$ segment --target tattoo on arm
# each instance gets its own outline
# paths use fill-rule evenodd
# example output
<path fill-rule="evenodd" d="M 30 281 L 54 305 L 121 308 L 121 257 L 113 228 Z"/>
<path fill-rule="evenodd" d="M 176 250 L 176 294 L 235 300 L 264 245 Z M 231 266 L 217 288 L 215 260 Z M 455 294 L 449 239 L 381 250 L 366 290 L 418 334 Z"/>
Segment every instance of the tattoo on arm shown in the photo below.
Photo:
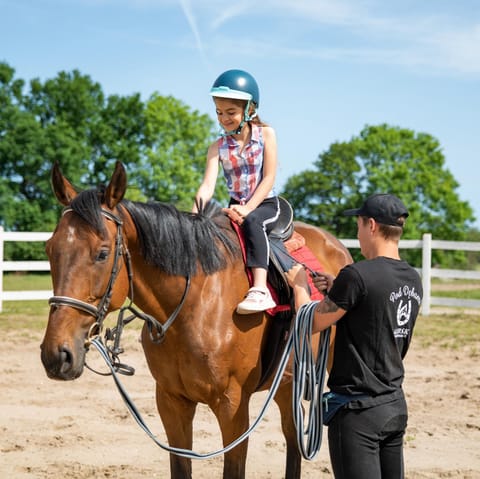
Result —
<path fill-rule="evenodd" d="M 338 311 L 339 307 L 327 297 L 325 297 L 325 299 L 319 303 L 318 304 L 316 310 L 319 313 L 332 313 Z"/>

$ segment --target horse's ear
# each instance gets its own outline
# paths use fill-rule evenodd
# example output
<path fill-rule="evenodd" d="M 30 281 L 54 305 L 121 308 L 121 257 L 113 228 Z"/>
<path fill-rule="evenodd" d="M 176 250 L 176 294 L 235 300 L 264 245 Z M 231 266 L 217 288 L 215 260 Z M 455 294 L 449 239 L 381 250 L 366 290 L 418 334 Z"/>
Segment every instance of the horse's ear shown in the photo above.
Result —
<path fill-rule="evenodd" d="M 65 206 L 68 206 L 71 202 L 78 194 L 73 186 L 63 175 L 60 169 L 58 162 L 55 162 L 51 172 L 51 176 L 52 188 L 59 202 Z"/>
<path fill-rule="evenodd" d="M 127 177 L 125 169 L 121 162 L 117 161 L 116 163 L 114 172 L 105 193 L 105 202 L 110 209 L 112 209 L 123 199 L 127 186 Z"/>

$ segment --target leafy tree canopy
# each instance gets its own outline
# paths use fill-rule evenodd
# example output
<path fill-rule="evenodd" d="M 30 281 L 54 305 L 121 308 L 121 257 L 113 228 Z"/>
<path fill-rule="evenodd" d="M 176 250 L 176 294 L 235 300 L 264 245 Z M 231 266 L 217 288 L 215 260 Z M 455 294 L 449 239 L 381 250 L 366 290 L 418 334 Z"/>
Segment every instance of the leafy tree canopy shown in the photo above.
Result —
<path fill-rule="evenodd" d="M 42 81 L 34 78 L 27 87 L 24 81 L 15 78 L 15 70 L 5 63 L 0 63 L 0 195 L 0 225 L 11 231 L 50 231 L 55 227 L 61 208 L 57 203 L 50 186 L 50 174 L 53 163 L 58 160 L 63 172 L 80 190 L 103 183 L 109 178 L 115 162 L 120 161 L 126 166 L 129 178 L 129 199 L 151 199 L 174 203 L 179 207 L 191 208 L 196 190 L 202 178 L 208 142 L 212 139 L 213 123 L 207 116 L 194 112 L 177 100 L 156 94 L 145 104 L 137 93 L 129 96 L 105 95 L 100 85 L 78 71 L 59 73 L 55 78 Z M 12 259 L 39 258 L 36 245 L 20 244 L 13 245 L 18 255 L 7 248 L 6 256 Z M 222 200 L 226 197 L 224 189 L 220 186 L 217 197 Z"/>
<path fill-rule="evenodd" d="M 100 84 L 78 71 L 60 72 L 55 78 L 44 81 L 33 79 L 27 86 L 24 80 L 15 78 L 15 70 L 5 63 L 0 64 L 0 225 L 11 231 L 52 231 L 61 211 L 50 188 L 50 171 L 54 162 L 58 161 L 63 171 L 80 190 L 106 181 L 117 159 L 126 166 L 129 177 L 128 198 L 136 200 L 156 200 L 173 203 L 179 208 L 189 210 L 204 172 L 205 158 L 209 143 L 214 140 L 214 122 L 207 116 L 194 111 L 177 99 L 155 93 L 144 103 L 138 94 L 127 96 L 105 95 Z M 445 160 L 438 141 L 429 135 L 386 125 L 366 126 L 360 135 L 347 142 L 335 143 L 316 160 L 313 169 L 291 177 L 286 184 L 284 194 L 296 209 L 296 218 L 324 226 L 340 237 L 354 237 L 356 233 L 355 223 L 341 215 L 344 209 L 356 206 L 368 195 L 380 191 L 389 191 L 401 197 L 411 212 L 404 237 L 417 239 L 425 232 L 431 232 L 436 239 L 465 240 L 474 216 L 468 203 L 460 200 L 456 192 L 458 184 L 445 166 Z M 31 244 L 15 244 L 19 259 L 39 258 Z M 223 179 L 219 179 L 215 199 L 224 204 L 228 197 Z M 18 257 L 7 248 L 6 255 L 10 260 Z"/>
<path fill-rule="evenodd" d="M 155 92 L 147 102 L 145 112 L 145 153 L 143 157 L 141 170 L 138 175 L 139 189 L 145 194 L 146 198 L 175 203 L 180 209 L 191 210 L 194 197 L 203 177 L 208 146 L 213 139 L 214 124 L 210 117 L 195 111 L 191 112 L 190 108 L 171 96 L 164 97 Z M 223 181 L 219 181 L 216 190 L 216 198 L 221 202 L 226 201 L 228 196 Z"/>
<path fill-rule="evenodd" d="M 295 209 L 296 217 L 311 223 L 324 226 L 337 236 L 345 238 L 356 238 L 356 223 L 341 213 L 346 209 L 360 206 L 367 196 L 380 192 L 394 193 L 403 200 L 410 212 L 403 238 L 420 239 L 423 233 L 432 233 L 433 238 L 463 241 L 474 220 L 473 211 L 467 202 L 461 200 L 456 191 L 459 185 L 445 166 L 445 159 L 438 141 L 428 134 L 383 124 L 376 126 L 366 126 L 359 135 L 348 142 L 338 142 L 331 145 L 329 149 L 320 155 L 314 164 L 315 168 L 293 176 L 288 180 L 283 193 L 291 202 Z"/>

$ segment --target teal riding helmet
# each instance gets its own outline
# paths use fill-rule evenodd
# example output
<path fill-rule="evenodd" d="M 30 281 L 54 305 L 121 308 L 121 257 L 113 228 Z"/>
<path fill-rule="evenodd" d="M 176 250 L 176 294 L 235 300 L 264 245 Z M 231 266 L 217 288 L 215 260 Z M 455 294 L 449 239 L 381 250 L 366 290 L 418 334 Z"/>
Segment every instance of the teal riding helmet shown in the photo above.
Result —
<path fill-rule="evenodd" d="M 211 97 L 227 98 L 231 99 L 246 100 L 247 102 L 244 113 L 244 117 L 238 129 L 226 132 L 226 135 L 236 134 L 240 132 L 244 124 L 257 116 L 256 110 L 259 105 L 259 90 L 258 85 L 254 77 L 246 71 L 235 69 L 224 71 L 217 79 L 216 79 L 210 91 Z M 255 107 L 255 112 L 249 115 L 250 105 L 253 103 Z"/>
<path fill-rule="evenodd" d="M 259 105 L 259 90 L 258 85 L 254 77 L 246 71 L 236 69 L 232 69 L 224 72 L 216 79 L 210 91 L 210 95 L 214 97 L 237 99 L 252 101 L 258 109 Z"/>

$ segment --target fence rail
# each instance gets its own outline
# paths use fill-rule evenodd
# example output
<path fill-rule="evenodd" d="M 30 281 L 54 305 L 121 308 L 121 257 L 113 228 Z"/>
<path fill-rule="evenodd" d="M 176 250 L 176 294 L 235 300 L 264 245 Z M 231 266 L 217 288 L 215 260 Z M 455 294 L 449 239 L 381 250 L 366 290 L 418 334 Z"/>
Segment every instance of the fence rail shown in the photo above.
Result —
<path fill-rule="evenodd" d="M 432 240 L 431 234 L 424 234 L 421 240 L 400 240 L 399 249 L 422 249 L 422 266 L 418 270 L 422 277 L 422 282 L 424 293 L 422 307 L 422 315 L 429 315 L 431 305 L 470 308 L 480 308 L 480 300 L 470 300 L 457 298 L 435 297 L 431 295 L 431 282 L 433 278 L 480 280 L 480 271 L 455 270 L 432 268 L 431 264 L 432 250 L 436 249 L 445 250 L 480 251 L 480 242 L 461 242 L 438 240 Z M 44 300 L 53 295 L 52 290 L 36 291 L 3 291 L 3 273 L 9 271 L 50 271 L 49 261 L 4 261 L 4 242 L 45 242 L 51 237 L 52 233 L 44 232 L 5 232 L 0 225 L 0 311 L 1 313 L 4 301 Z M 340 239 L 347 248 L 359 248 L 359 241 L 355 239 Z"/>

